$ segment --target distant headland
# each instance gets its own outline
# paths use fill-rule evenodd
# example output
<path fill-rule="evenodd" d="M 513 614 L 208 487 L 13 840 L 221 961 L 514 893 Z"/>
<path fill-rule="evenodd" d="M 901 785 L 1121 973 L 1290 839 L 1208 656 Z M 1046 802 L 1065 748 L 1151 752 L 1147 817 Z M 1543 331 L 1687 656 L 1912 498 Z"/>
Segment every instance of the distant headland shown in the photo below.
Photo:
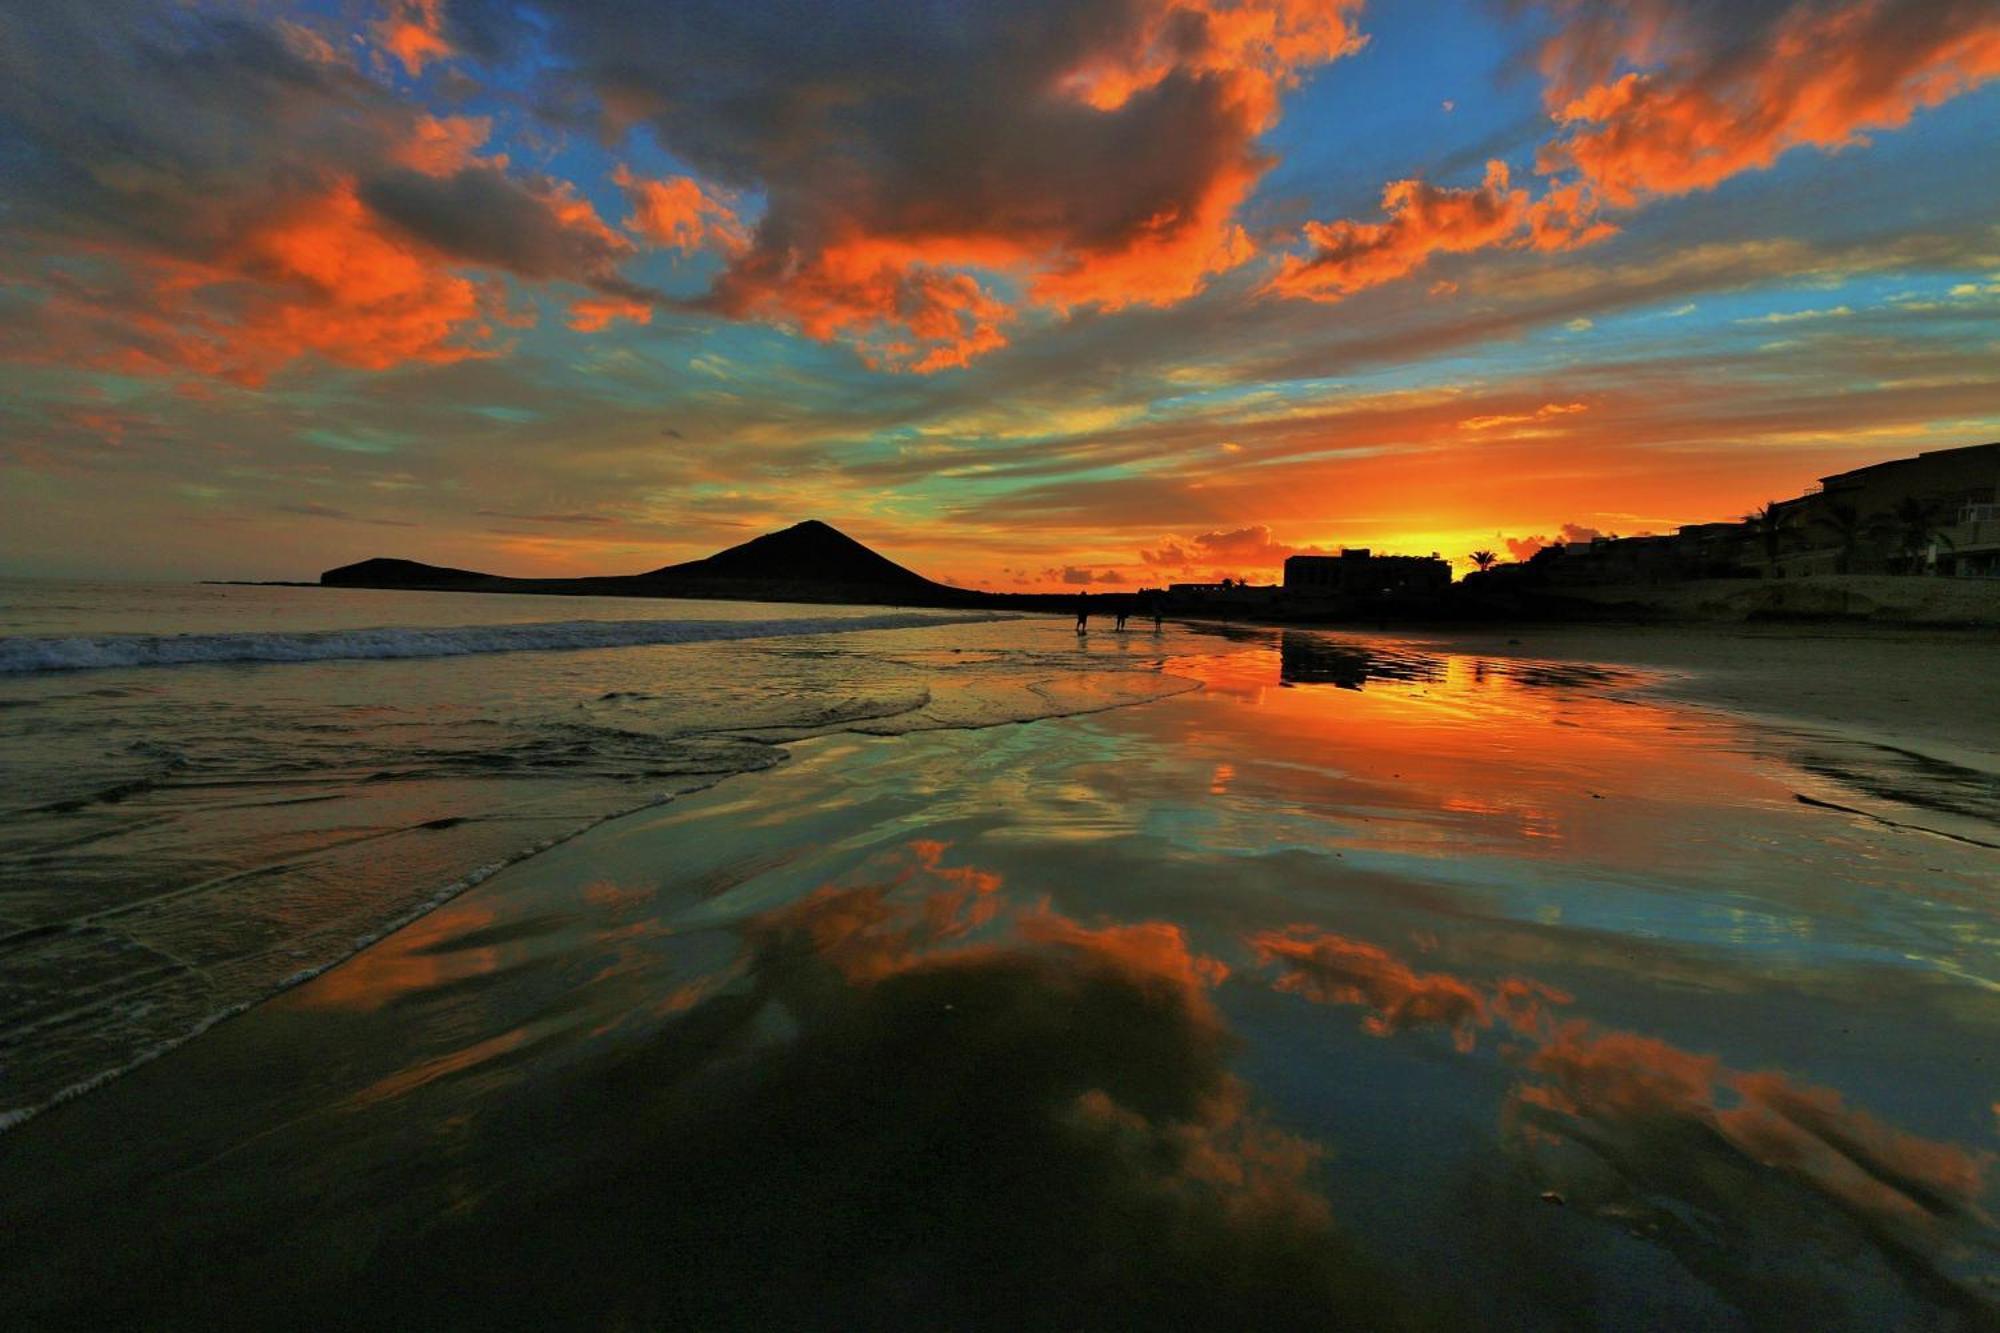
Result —
<path fill-rule="evenodd" d="M 995 593 L 937 583 L 891 560 L 824 522 L 813 518 L 702 558 L 635 574 L 566 578 L 518 578 L 380 556 L 329 570 L 320 576 L 319 585 L 332 587 L 438 591 L 861 604 L 959 608 L 982 607 L 1051 610 L 1072 606 L 1075 595 Z"/>

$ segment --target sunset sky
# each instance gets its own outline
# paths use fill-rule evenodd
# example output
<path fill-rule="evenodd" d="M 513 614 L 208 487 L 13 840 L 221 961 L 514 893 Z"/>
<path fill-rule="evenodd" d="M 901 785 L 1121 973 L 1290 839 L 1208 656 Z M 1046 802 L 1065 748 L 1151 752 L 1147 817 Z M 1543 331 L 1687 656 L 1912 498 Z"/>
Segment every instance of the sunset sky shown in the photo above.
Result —
<path fill-rule="evenodd" d="M 36 575 L 298 578 L 377 553 L 518 574 L 638 572 L 816 516 L 935 578 L 1005 589 L 1273 576 L 1294 549 L 1527 550 L 1568 530 L 1631 533 L 1732 516 L 1848 465 L 2000 438 L 2000 0 L 883 0 L 223 2 L 45 0 L 0 8 L 0 570 Z"/>

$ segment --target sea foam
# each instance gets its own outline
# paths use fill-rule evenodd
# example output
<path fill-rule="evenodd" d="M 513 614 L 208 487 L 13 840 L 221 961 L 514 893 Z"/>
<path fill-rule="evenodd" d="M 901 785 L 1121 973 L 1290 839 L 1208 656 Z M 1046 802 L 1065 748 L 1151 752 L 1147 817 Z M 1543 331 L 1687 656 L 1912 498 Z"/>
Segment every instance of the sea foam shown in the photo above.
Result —
<path fill-rule="evenodd" d="M 436 657 L 505 652 L 599 649 L 978 623 L 1014 618 L 1003 614 L 895 612 L 869 616 L 792 618 L 763 620 L 674 620 L 576 621 L 433 628 L 387 627 L 283 633 L 261 632 L 159 635 L 123 634 L 59 637 L 0 637 L 0 674 L 226 663 L 284 663 Z"/>

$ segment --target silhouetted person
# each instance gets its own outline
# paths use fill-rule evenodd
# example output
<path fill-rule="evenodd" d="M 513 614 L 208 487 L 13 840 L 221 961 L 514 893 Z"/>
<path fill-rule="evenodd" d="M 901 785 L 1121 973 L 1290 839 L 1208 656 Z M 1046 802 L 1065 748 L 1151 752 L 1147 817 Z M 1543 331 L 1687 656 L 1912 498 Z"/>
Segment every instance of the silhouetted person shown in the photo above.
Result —
<path fill-rule="evenodd" d="M 1081 635 L 1087 634 L 1087 625 L 1089 614 L 1088 593 L 1079 594 L 1077 605 L 1076 634 Z"/>
<path fill-rule="evenodd" d="M 1151 611 L 1154 629 L 1156 634 L 1163 632 L 1163 613 L 1161 603 L 1156 599 L 1152 604 Z"/>
<path fill-rule="evenodd" d="M 1129 606 L 1122 600 L 1116 605 L 1114 629 L 1119 632 L 1126 631 L 1129 612 Z"/>

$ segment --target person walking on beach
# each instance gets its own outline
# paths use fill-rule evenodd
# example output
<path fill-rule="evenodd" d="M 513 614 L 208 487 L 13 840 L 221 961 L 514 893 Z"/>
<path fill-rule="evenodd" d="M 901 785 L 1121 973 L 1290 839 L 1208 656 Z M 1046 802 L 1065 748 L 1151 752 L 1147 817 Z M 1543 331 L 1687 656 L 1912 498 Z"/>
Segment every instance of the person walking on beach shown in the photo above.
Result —
<path fill-rule="evenodd" d="M 1156 599 L 1152 602 L 1151 611 L 1153 624 L 1156 635 L 1163 631 L 1163 614 L 1160 601 Z"/>
<path fill-rule="evenodd" d="M 1126 631 L 1129 609 L 1125 602 L 1121 601 L 1116 605 L 1114 629 L 1118 632 Z"/>
<path fill-rule="evenodd" d="M 1087 634 L 1087 626 L 1089 615 L 1088 592 L 1079 594 L 1077 605 L 1076 634 L 1080 636 Z"/>

